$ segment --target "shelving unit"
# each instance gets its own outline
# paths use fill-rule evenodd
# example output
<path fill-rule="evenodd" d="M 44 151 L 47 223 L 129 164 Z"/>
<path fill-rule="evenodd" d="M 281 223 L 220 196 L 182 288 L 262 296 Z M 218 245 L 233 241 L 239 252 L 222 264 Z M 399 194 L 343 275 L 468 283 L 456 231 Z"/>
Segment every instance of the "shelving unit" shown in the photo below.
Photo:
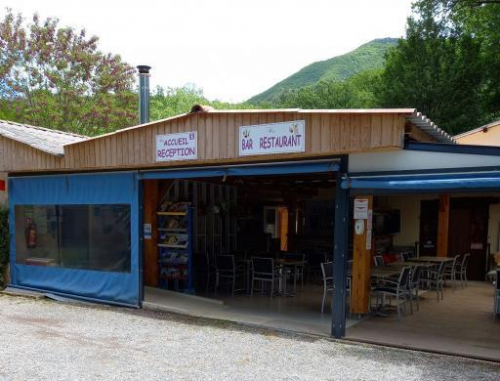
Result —
<path fill-rule="evenodd" d="M 158 255 L 159 278 L 158 283 L 160 287 L 182 291 L 194 292 L 195 282 L 193 278 L 191 269 L 189 269 L 189 276 L 177 277 L 177 280 L 170 276 L 176 272 L 172 268 L 172 261 L 165 261 L 165 256 L 172 252 L 181 255 L 184 248 L 173 246 L 165 241 L 166 236 L 170 234 L 184 234 L 186 226 L 166 226 L 166 221 L 173 218 L 181 218 L 184 211 L 170 210 L 165 207 L 170 204 L 188 204 L 190 212 L 189 223 L 190 232 L 188 237 L 189 245 L 186 249 L 189 253 L 189 264 L 196 263 L 194 271 L 198 273 L 213 271 L 214 261 L 215 256 L 221 253 L 232 253 L 237 247 L 236 205 L 237 195 L 237 188 L 230 185 L 180 179 L 171 181 L 162 183 L 160 189 L 161 196 L 157 208 L 157 224 L 154 228 L 156 233 L 154 245 L 157 249 Z M 189 286 L 184 285 L 188 280 Z M 179 271 L 184 269 L 178 266 Z"/>
<path fill-rule="evenodd" d="M 157 211 L 158 225 L 158 245 L 159 255 L 160 287 L 177 291 L 189 293 L 193 293 L 192 259 L 193 223 L 193 210 L 188 203 L 171 204 L 177 207 L 184 205 L 185 211 Z"/>

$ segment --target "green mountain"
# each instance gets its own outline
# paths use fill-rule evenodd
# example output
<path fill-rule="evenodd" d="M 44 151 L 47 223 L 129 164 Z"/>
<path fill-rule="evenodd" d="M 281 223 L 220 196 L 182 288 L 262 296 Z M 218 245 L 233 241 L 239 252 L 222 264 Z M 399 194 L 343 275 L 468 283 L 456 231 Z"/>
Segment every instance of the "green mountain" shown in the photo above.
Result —
<path fill-rule="evenodd" d="M 319 81 L 326 80 L 343 80 L 365 70 L 381 68 L 384 64 L 386 51 L 397 44 L 398 39 L 392 38 L 384 38 L 371 41 L 346 54 L 310 64 L 302 69 L 263 92 L 255 96 L 248 100 L 249 103 L 269 102 L 278 97 L 280 93 L 286 90 L 293 89 L 315 84 Z"/>

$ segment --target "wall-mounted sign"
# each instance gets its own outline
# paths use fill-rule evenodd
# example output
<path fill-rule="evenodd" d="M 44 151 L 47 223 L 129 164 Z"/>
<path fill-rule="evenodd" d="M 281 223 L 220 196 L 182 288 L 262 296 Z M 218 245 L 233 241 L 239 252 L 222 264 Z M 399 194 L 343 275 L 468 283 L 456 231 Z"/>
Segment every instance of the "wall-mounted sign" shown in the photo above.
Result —
<path fill-rule="evenodd" d="M 172 134 L 160 135 L 156 135 L 156 161 L 161 162 L 183 160 L 190 160 L 197 159 L 197 131 L 189 132 Z"/>
<path fill-rule="evenodd" d="M 368 219 L 368 199 L 358 199 L 357 197 L 354 201 L 354 219 Z"/>
<path fill-rule="evenodd" d="M 144 239 L 152 239 L 152 224 L 149 223 L 145 223 L 143 226 L 143 233 Z"/>
<path fill-rule="evenodd" d="M 284 122 L 260 125 L 244 126 L 239 126 L 239 156 L 258 155 L 301 152 L 305 151 L 305 120 L 297 120 L 299 121 Z"/>

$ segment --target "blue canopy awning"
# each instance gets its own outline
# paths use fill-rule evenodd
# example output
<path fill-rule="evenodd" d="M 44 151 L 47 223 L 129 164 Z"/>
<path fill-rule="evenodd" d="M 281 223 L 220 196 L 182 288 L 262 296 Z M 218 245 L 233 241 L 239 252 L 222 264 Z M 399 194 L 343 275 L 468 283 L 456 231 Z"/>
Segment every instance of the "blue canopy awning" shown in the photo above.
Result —
<path fill-rule="evenodd" d="M 167 169 L 142 171 L 138 174 L 141 179 L 180 179 L 231 176 L 255 176 L 295 174 L 299 174 L 325 172 L 336 172 L 339 168 L 338 162 L 334 160 L 327 160 L 325 161 L 284 162 L 279 163 L 240 165 L 213 167 L 204 167 L 180 169 Z"/>
<path fill-rule="evenodd" d="M 343 189 L 383 190 L 386 191 L 429 191 L 436 190 L 440 191 L 445 190 L 464 191 L 469 190 L 500 189 L 500 172 L 477 172 L 475 173 L 450 173 L 446 174 L 438 173 L 419 174 L 411 175 L 365 176 L 352 176 L 343 180 L 341 184 Z"/>

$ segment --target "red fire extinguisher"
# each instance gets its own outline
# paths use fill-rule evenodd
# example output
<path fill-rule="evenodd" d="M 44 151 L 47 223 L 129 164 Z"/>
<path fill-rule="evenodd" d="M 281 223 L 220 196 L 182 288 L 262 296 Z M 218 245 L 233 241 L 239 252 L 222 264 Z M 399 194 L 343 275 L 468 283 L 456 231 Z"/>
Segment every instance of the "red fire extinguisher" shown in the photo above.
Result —
<path fill-rule="evenodd" d="M 35 248 L 36 246 L 37 234 L 37 230 L 36 225 L 32 219 L 31 218 L 27 218 L 26 223 L 25 236 L 26 240 L 26 244 L 28 248 Z"/>

